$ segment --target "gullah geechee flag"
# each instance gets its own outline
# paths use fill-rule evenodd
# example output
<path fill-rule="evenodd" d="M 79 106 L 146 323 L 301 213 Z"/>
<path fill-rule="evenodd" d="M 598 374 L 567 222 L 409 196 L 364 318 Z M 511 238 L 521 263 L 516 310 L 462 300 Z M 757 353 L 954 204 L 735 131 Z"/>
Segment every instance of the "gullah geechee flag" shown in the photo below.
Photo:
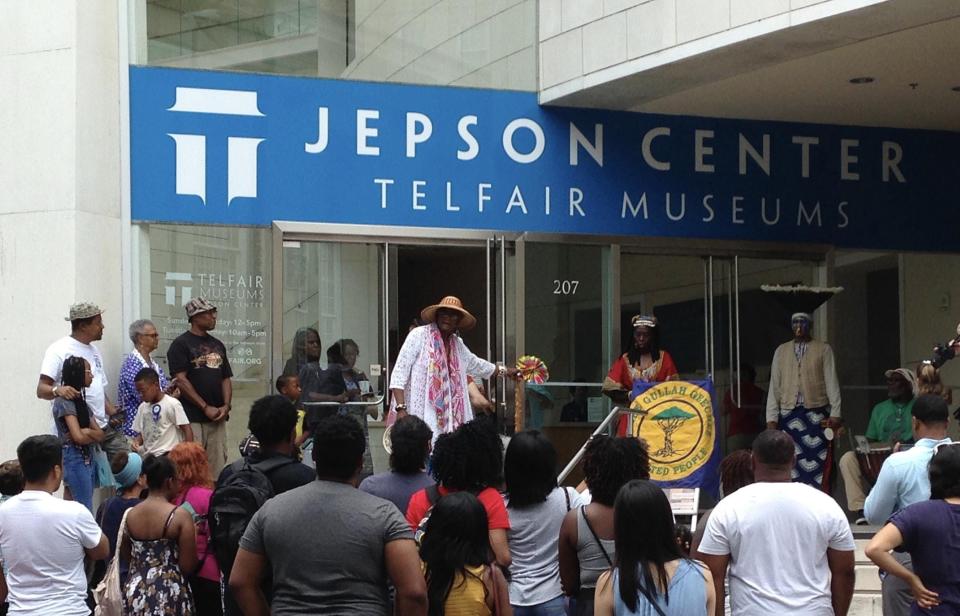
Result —
<path fill-rule="evenodd" d="M 625 415 L 625 432 L 641 438 L 647 443 L 650 461 L 651 479 L 664 488 L 700 488 L 714 495 L 718 493 L 719 476 L 718 469 L 722 453 L 716 428 L 718 423 L 714 402 L 714 388 L 711 380 L 697 381 L 635 382 L 632 394 L 631 413 Z"/>

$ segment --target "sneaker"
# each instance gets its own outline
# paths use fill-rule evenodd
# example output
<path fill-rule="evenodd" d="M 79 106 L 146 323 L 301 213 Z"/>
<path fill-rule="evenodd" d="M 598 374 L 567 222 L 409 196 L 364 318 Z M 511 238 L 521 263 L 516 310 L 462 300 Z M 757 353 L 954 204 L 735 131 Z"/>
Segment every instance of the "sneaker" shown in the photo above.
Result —
<path fill-rule="evenodd" d="M 856 525 L 867 525 L 869 524 L 868 520 L 864 517 L 861 516 L 856 519 L 854 523 Z"/>

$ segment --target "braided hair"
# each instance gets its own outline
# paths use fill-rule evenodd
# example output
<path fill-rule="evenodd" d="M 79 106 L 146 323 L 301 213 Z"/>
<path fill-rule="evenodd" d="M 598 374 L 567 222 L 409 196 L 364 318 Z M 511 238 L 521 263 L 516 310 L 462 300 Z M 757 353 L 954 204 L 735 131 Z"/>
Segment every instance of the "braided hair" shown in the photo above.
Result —
<path fill-rule="evenodd" d="M 90 425 L 90 411 L 85 398 L 85 384 L 87 367 L 88 363 L 83 357 L 77 356 L 70 356 L 65 359 L 62 368 L 62 373 L 61 380 L 63 385 L 72 387 L 80 392 L 80 396 L 76 398 L 72 401 L 76 409 L 76 415 L 78 423 L 81 428 L 88 428 Z"/>

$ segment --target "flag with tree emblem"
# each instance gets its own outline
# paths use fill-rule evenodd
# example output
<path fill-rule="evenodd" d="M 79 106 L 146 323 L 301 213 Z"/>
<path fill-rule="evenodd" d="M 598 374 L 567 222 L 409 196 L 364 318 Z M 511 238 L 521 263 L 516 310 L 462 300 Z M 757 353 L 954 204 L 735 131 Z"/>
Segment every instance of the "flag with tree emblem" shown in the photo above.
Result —
<path fill-rule="evenodd" d="M 628 433 L 641 438 L 647 443 L 651 470 L 651 479 L 665 488 L 688 488 L 699 487 L 713 494 L 718 493 L 718 466 L 722 455 L 717 430 L 718 422 L 715 412 L 713 383 L 709 380 L 698 381 L 670 381 L 654 383 L 635 382 L 632 394 L 631 412 L 628 418 Z"/>

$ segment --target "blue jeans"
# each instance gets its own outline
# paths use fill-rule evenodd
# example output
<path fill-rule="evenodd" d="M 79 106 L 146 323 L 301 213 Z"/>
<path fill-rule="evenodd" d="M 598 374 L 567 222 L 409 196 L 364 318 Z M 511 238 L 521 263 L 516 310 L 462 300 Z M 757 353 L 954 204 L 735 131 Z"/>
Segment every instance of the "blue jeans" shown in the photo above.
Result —
<path fill-rule="evenodd" d="M 513 606 L 513 610 L 514 616 L 566 616 L 566 611 L 564 597 L 559 596 L 551 600 L 537 605 L 527 606 Z"/>
<path fill-rule="evenodd" d="M 82 504 L 93 513 L 93 493 L 96 482 L 96 468 L 90 455 L 85 461 L 83 454 L 75 447 L 67 446 L 63 448 L 63 481 L 70 490 L 73 500 Z"/>

